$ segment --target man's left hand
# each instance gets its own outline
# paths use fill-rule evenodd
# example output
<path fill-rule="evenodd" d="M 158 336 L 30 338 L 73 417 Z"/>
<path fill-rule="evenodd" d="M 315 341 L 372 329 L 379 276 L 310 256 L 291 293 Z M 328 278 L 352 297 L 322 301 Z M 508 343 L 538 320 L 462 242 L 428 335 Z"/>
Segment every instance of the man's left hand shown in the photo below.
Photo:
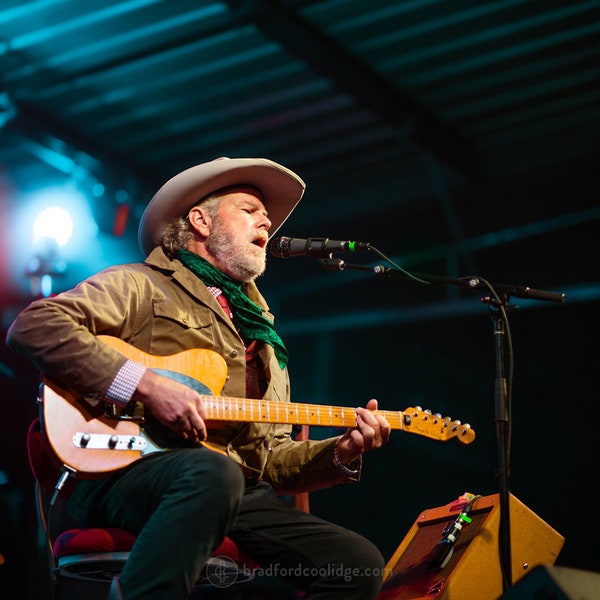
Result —
<path fill-rule="evenodd" d="M 376 399 L 370 399 L 365 408 L 360 407 L 356 409 L 356 415 L 357 423 L 355 427 L 349 428 L 339 440 L 336 447 L 339 459 L 343 464 L 348 464 L 355 460 L 364 453 L 373 449 L 379 448 L 389 441 L 391 430 L 390 425 L 386 418 L 381 414 L 375 412 L 378 407 L 378 403 Z"/>

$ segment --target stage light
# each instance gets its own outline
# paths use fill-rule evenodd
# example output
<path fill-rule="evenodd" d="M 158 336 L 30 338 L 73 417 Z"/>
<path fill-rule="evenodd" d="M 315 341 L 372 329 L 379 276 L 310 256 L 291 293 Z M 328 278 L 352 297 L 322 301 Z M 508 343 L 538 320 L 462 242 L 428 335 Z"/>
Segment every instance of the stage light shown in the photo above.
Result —
<path fill-rule="evenodd" d="M 52 206 L 42 210 L 34 220 L 32 234 L 32 241 L 35 247 L 44 238 L 53 239 L 60 246 L 65 246 L 72 237 L 73 229 L 73 220 L 70 214 L 66 209 L 59 206 Z"/>
<path fill-rule="evenodd" d="M 57 291 L 57 286 L 68 285 L 67 277 L 72 270 L 86 268 L 90 271 L 94 270 L 96 265 L 87 265 L 88 261 L 93 262 L 98 255 L 96 251 L 98 228 L 91 213 L 88 197 L 74 184 L 41 188 L 32 193 L 23 194 L 15 206 L 8 231 L 8 236 L 11 258 L 10 268 L 13 272 L 13 279 L 17 287 L 28 288 L 28 292 L 33 295 L 47 296 Z"/>

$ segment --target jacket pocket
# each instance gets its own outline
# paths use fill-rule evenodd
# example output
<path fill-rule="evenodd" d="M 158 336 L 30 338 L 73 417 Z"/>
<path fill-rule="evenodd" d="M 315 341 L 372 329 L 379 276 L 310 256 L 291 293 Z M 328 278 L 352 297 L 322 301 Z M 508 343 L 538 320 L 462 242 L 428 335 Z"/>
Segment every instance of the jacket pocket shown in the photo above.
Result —
<path fill-rule="evenodd" d="M 155 318 L 167 319 L 175 323 L 184 328 L 196 329 L 209 328 L 212 323 L 211 311 L 207 309 L 197 308 L 194 312 L 190 312 L 170 302 L 163 300 L 159 300 L 153 299 L 153 312 Z"/>
<path fill-rule="evenodd" d="M 172 302 L 163 301 L 158 299 L 153 299 L 152 346 L 156 350 L 161 354 L 170 353 L 189 348 L 206 348 L 215 350 L 214 326 L 215 326 L 214 316 L 209 309 L 201 307 L 194 307 L 193 311 Z"/>

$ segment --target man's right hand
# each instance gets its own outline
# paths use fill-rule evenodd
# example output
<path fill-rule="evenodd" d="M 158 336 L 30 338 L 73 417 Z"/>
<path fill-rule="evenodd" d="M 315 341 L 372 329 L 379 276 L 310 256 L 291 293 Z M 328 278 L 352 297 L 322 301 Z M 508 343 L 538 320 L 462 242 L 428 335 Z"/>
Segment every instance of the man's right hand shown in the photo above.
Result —
<path fill-rule="evenodd" d="M 132 398 L 142 402 L 152 413 L 157 420 L 184 439 L 198 443 L 206 439 L 207 433 L 205 421 L 207 414 L 200 395 L 189 387 L 172 379 L 158 374 L 148 368 L 143 376 Z"/>

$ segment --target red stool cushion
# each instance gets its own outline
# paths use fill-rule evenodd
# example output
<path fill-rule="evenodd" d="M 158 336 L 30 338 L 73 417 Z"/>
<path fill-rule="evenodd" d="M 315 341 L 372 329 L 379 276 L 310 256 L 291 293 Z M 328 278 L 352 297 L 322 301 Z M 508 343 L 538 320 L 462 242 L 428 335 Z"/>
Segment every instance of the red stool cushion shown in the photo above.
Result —
<path fill-rule="evenodd" d="M 77 528 L 65 531 L 59 535 L 54 544 L 54 551 L 56 558 L 72 555 L 100 552 L 129 552 L 137 538 L 128 531 L 117 528 Z M 257 564 L 238 547 L 230 538 L 226 537 L 211 555 L 216 556 L 227 557 L 239 564 L 243 564 L 250 568 L 258 568 Z"/>
<path fill-rule="evenodd" d="M 213 551 L 212 556 L 215 557 L 228 557 L 238 564 L 243 565 L 251 569 L 256 569 L 260 566 L 240 549 L 234 541 L 227 537 L 226 536 L 222 543 Z"/>
<path fill-rule="evenodd" d="M 54 553 L 57 558 L 70 555 L 91 553 L 96 552 L 126 552 L 130 551 L 137 537 L 127 531 L 117 528 L 78 528 L 68 530 L 60 534 L 55 541 L 54 546 Z"/>

